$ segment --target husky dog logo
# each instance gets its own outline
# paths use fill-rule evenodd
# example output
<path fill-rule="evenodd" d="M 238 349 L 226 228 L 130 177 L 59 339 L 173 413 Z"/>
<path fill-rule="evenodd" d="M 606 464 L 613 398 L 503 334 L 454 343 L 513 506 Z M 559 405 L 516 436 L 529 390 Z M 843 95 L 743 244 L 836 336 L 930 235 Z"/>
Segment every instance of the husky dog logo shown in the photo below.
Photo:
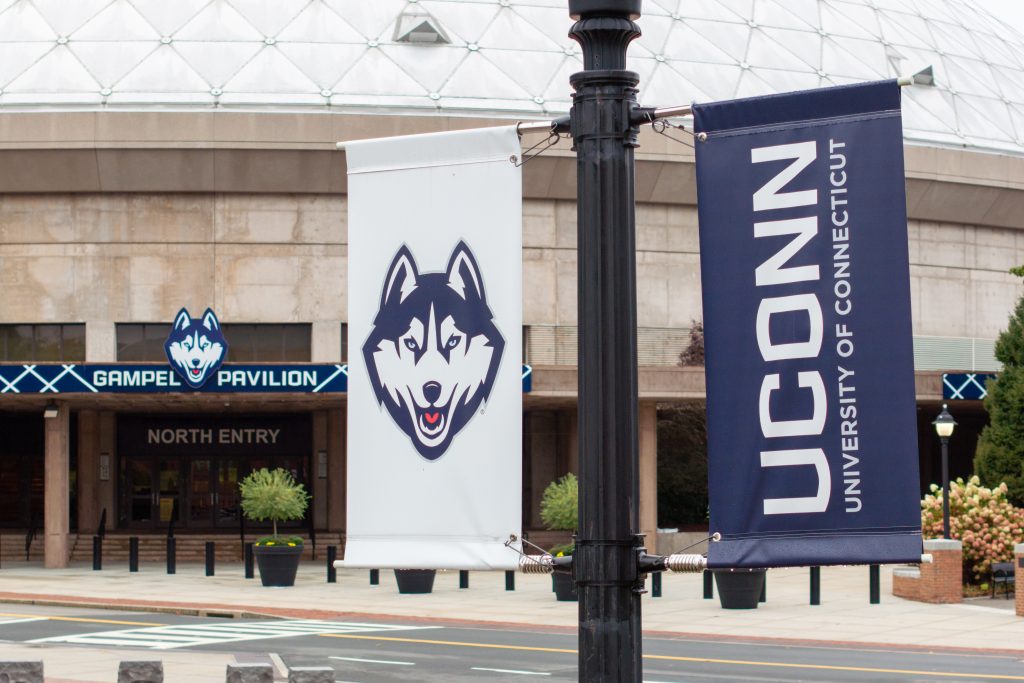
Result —
<path fill-rule="evenodd" d="M 201 319 L 191 318 L 187 310 L 183 307 L 176 316 L 173 328 L 164 346 L 169 362 L 190 387 L 198 389 L 203 386 L 221 365 L 228 349 L 228 345 L 222 333 L 218 319 L 212 310 L 207 308 Z"/>
<path fill-rule="evenodd" d="M 408 435 L 419 454 L 428 460 L 436 460 L 446 452 L 452 440 L 467 424 L 491 392 L 505 343 L 493 321 L 493 315 L 487 304 L 482 276 L 474 256 L 467 245 L 460 241 L 453 250 L 445 272 L 419 273 L 412 253 L 404 244 L 395 255 L 386 275 L 374 326 L 362 350 L 377 401 L 386 408 L 397 425 Z"/>

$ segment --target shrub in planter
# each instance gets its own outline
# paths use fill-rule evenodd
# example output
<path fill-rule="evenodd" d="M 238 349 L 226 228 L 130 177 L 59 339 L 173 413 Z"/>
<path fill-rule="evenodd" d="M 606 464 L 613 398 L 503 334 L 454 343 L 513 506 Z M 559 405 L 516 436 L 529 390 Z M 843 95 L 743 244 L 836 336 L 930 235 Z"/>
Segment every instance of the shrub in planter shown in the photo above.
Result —
<path fill-rule="evenodd" d="M 950 483 L 950 537 L 962 541 L 964 562 L 967 577 L 977 584 L 989 578 L 991 562 L 1013 562 L 1015 544 L 1024 542 L 1024 509 L 1015 507 L 1009 501 L 1005 482 L 992 489 L 981 486 L 979 477 L 973 475 L 966 483 L 961 477 Z M 924 538 L 943 538 L 942 494 L 941 486 L 931 484 L 930 491 L 922 501 L 922 530 Z"/>
<path fill-rule="evenodd" d="M 263 468 L 253 472 L 239 484 L 242 510 L 246 517 L 255 521 L 272 520 L 274 535 L 257 539 L 254 550 L 263 586 L 292 586 L 294 582 L 303 545 L 302 538 L 295 536 L 282 537 L 278 533 L 277 522 L 302 518 L 308 506 L 309 498 L 303 485 L 296 482 L 286 470 L 279 468 L 272 471 Z"/>
<path fill-rule="evenodd" d="M 541 504 L 541 518 L 549 530 L 576 530 L 578 518 L 578 481 L 574 474 L 570 473 L 560 479 L 550 483 L 543 493 Z M 572 575 L 564 572 L 554 572 L 552 576 L 552 585 L 558 601 L 574 601 L 578 600 L 574 581 Z M 574 543 L 553 546 L 549 551 L 555 557 L 572 556 L 574 549 Z"/>

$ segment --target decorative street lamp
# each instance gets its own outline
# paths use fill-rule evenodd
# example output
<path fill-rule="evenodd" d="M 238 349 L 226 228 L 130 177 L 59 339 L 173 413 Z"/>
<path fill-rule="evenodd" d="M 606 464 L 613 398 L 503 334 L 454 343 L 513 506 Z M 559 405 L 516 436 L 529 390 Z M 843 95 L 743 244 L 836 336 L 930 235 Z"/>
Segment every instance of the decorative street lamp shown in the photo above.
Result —
<path fill-rule="evenodd" d="M 948 444 L 949 440 L 957 423 L 948 411 L 945 403 L 941 412 L 933 422 L 937 434 L 941 441 L 942 465 L 943 505 L 943 539 L 950 539 L 949 500 Z"/>

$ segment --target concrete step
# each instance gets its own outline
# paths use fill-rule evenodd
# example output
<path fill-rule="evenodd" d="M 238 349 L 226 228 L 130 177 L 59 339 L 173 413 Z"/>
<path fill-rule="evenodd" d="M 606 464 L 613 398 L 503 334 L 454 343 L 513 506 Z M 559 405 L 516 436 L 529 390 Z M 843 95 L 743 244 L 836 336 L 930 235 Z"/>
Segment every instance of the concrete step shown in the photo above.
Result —
<path fill-rule="evenodd" d="M 215 542 L 215 559 L 219 562 L 237 562 L 243 559 L 243 544 L 237 536 L 230 537 L 207 535 L 185 535 L 176 537 L 176 562 L 205 562 L 205 545 L 208 540 Z M 111 562 L 127 562 L 130 549 L 129 535 L 109 534 L 104 539 L 102 547 L 104 564 Z M 139 536 L 139 558 L 141 562 L 164 562 L 166 558 L 166 535 Z M 92 562 L 92 536 L 79 536 L 72 550 L 72 561 Z M 317 534 L 317 560 L 326 556 L 328 544 L 341 548 L 342 538 L 340 534 Z M 304 536 L 303 559 L 312 559 L 313 547 L 308 536 Z M 247 536 L 245 542 L 253 542 L 261 536 Z"/>

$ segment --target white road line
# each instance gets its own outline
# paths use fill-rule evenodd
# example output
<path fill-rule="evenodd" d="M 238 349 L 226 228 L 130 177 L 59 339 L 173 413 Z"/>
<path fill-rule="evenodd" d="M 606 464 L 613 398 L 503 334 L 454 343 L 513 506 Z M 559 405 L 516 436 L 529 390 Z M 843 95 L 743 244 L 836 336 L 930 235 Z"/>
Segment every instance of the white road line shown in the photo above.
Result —
<path fill-rule="evenodd" d="M 393 665 L 414 666 L 416 662 L 381 660 L 336 656 L 330 656 L 329 659 L 355 662 L 368 663 Z"/>
<path fill-rule="evenodd" d="M 0 626 L 30 622 L 40 621 L 44 621 L 49 620 L 45 617 L 38 617 L 36 618 L 28 618 L 12 619 L 8 620 L 0 621 Z"/>
<path fill-rule="evenodd" d="M 492 672 L 525 675 L 529 675 L 550 676 L 552 673 L 544 672 L 527 671 L 519 670 L 513 670 L 492 668 L 476 667 L 471 667 L 471 670 Z"/>
<path fill-rule="evenodd" d="M 421 630 L 440 627 L 417 627 L 413 626 L 339 622 L 316 620 L 283 620 L 261 622 L 239 623 L 191 624 L 103 631 L 44 638 L 28 641 L 32 643 L 63 643 L 109 645 L 126 645 L 161 650 L 267 639 L 289 638 L 322 634 L 333 634 Z"/>

